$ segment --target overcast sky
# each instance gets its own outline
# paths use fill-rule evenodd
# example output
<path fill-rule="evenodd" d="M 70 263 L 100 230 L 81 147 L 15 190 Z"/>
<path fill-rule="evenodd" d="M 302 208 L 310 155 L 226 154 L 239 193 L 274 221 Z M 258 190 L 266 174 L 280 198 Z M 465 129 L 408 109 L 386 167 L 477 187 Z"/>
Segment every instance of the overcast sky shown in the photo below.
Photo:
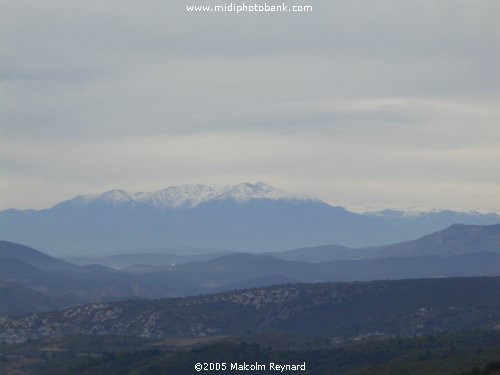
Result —
<path fill-rule="evenodd" d="M 0 5 L 0 208 L 43 208 L 81 193 L 94 193 L 116 188 L 132 191 L 150 191 L 185 182 L 222 185 L 261 180 L 291 192 L 314 195 L 330 203 L 354 208 L 423 206 L 438 208 L 500 210 L 500 0 L 435 0 L 290 0 L 288 4 L 313 5 L 313 13 L 255 14 L 186 13 L 186 4 L 223 4 L 228 2 L 185 0 L 43 0 L 1 0 Z"/>

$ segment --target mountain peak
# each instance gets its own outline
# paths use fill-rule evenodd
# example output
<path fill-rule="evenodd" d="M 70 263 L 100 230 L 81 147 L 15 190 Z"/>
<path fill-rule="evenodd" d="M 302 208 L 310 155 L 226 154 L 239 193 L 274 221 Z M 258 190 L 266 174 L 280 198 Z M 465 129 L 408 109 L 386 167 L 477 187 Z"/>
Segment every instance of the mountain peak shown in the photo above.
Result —
<path fill-rule="evenodd" d="M 231 187 L 227 187 L 220 198 L 228 198 L 240 202 L 247 201 L 253 199 L 266 199 L 277 200 L 281 199 L 290 200 L 313 200 L 313 198 L 302 196 L 294 195 L 268 185 L 261 181 L 254 184 L 248 183 L 242 183 Z"/>
<path fill-rule="evenodd" d="M 123 190 L 113 190 L 107 191 L 101 194 L 82 195 L 58 205 L 67 205 L 84 207 L 89 205 L 124 206 L 132 207 L 141 205 L 162 208 L 174 209 L 187 208 L 192 208 L 207 202 L 217 200 L 232 200 L 236 202 L 241 203 L 256 199 L 277 200 L 298 200 L 303 201 L 307 200 L 318 201 L 318 199 L 306 196 L 294 195 L 273 187 L 261 181 L 254 184 L 246 182 L 231 186 L 217 187 L 205 185 L 194 184 L 190 185 L 188 184 L 173 186 L 154 192 L 127 192 Z"/>

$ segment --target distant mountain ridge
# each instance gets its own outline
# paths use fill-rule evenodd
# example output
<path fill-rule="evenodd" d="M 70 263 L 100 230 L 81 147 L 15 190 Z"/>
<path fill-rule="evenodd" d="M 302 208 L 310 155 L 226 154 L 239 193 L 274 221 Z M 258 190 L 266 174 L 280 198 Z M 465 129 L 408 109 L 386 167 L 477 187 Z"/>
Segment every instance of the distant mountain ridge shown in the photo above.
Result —
<path fill-rule="evenodd" d="M 241 203 L 254 199 L 283 200 L 320 201 L 315 198 L 298 195 L 294 195 L 272 187 L 262 182 L 257 182 L 256 184 L 244 183 L 232 186 L 217 187 L 205 185 L 186 185 L 173 186 L 154 192 L 142 192 L 132 193 L 121 190 L 114 190 L 108 191 L 102 194 L 82 195 L 68 201 L 61 202 L 52 208 L 71 207 L 86 207 L 94 205 L 104 205 L 112 207 L 129 206 L 127 207 L 142 206 L 140 205 L 162 209 L 172 209 L 193 208 L 199 205 L 212 201 L 217 201 L 230 200 Z"/>
<path fill-rule="evenodd" d="M 355 249 L 336 245 L 325 245 L 317 247 L 293 249 L 281 252 L 272 252 L 267 254 L 286 260 L 313 262 L 322 262 L 336 260 L 349 260 L 386 257 L 415 257 L 431 255 L 436 256 L 449 256 L 485 252 L 500 253 L 500 224 L 490 225 L 474 225 L 454 224 L 443 230 L 432 233 L 415 240 L 403 242 L 382 246 Z"/>
<path fill-rule="evenodd" d="M 310 283 L 332 281 L 344 282 L 349 281 L 363 281 L 423 278 L 454 277 L 500 276 L 500 254 L 488 252 L 465 254 L 446 257 L 427 255 L 428 256 L 375 258 L 356 260 L 339 260 L 317 263 L 309 263 L 297 261 L 288 261 L 270 256 L 251 254 L 232 254 L 201 262 L 185 263 L 174 266 L 152 267 L 138 270 L 137 275 L 147 275 L 151 278 L 162 275 L 168 275 L 177 280 L 185 280 L 197 285 L 206 292 L 236 289 L 238 285 L 245 285 L 249 287 L 257 285 L 269 285 L 276 284 L 275 280 L 285 280 Z"/>
<path fill-rule="evenodd" d="M 268 255 L 285 260 L 313 263 L 325 262 L 337 260 L 357 260 L 373 258 L 438 256 L 445 257 L 464 254 L 483 253 L 500 253 L 500 224 L 485 226 L 455 224 L 446 229 L 424 236 L 416 240 L 376 247 L 360 248 L 352 248 L 336 245 L 325 245 L 317 247 L 292 249 L 286 251 L 259 253 L 261 255 Z M 198 253 L 189 253 L 189 248 L 183 254 L 181 249 L 172 250 L 164 249 L 165 252 L 112 254 L 104 256 L 86 256 L 65 258 L 70 262 L 78 264 L 99 264 L 115 268 L 123 268 L 136 265 L 153 265 L 160 266 L 204 261 L 235 253 L 227 251 L 215 250 Z"/>
<path fill-rule="evenodd" d="M 365 251 L 373 256 L 403 256 L 432 255 L 438 253 L 443 256 L 455 255 L 464 253 L 487 252 L 493 252 L 500 253 L 500 224 L 492 225 L 473 225 L 455 224 L 443 230 L 427 235 L 417 240 L 380 247 L 369 248 Z"/>
<path fill-rule="evenodd" d="M 83 263 L 90 261 L 104 261 L 104 264 L 127 267 L 122 270 L 114 270 L 101 265 L 91 265 L 79 266 L 48 256 L 29 247 L 0 240 L 0 281 L 25 289 L 3 288 L 10 296 L 18 290 L 20 295 L 20 308 L 32 306 L 34 310 L 43 310 L 50 306 L 69 306 L 73 304 L 135 298 L 157 298 L 203 294 L 221 291 L 286 283 L 309 282 L 390 280 L 416 278 L 500 276 L 500 225 L 484 226 L 453 225 L 445 230 L 425 236 L 417 240 L 380 247 L 361 249 L 352 249 L 336 246 L 294 250 L 269 254 L 231 253 L 224 252 L 204 253 L 197 250 L 188 255 L 174 254 L 128 254 L 105 257 L 83 258 Z M 41 307 L 23 302 L 24 296 L 29 296 L 27 289 L 43 294 L 46 298 L 33 297 Z M 0 311 L 22 311 L 9 308 L 8 301 L 0 301 Z"/>
<path fill-rule="evenodd" d="M 255 184 L 245 183 L 229 187 L 218 188 L 201 185 L 181 185 L 150 193 L 130 193 L 120 190 L 114 190 L 98 195 L 79 196 L 44 210 L 0 210 L 0 238 L 14 242 L 23 243 L 36 248 L 47 249 L 53 254 L 68 257 L 88 254 L 107 253 L 134 248 L 160 248 L 177 247 L 212 248 L 251 252 L 276 251 L 315 246 L 331 243 L 347 247 L 360 247 L 375 246 L 411 240 L 457 223 L 484 225 L 500 223 L 500 215 L 443 211 L 409 216 L 392 213 L 359 214 L 326 203 L 313 197 L 291 194 L 259 182 Z"/>

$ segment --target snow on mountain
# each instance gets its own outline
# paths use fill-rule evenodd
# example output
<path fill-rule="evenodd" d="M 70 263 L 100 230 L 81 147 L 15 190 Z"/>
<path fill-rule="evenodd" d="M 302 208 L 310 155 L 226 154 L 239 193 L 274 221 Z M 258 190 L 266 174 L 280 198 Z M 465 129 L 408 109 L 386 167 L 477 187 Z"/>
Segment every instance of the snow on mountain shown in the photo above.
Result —
<path fill-rule="evenodd" d="M 213 199 L 218 193 L 219 188 L 203 185 L 181 185 L 177 186 L 172 186 L 156 192 L 140 193 L 135 193 L 134 196 L 136 200 L 152 206 L 166 208 L 187 208 L 194 207 L 206 201 Z"/>
<path fill-rule="evenodd" d="M 204 185 L 185 185 L 173 186 L 154 192 L 128 192 L 121 190 L 113 190 L 100 194 L 82 195 L 60 204 L 81 207 L 98 204 L 102 204 L 115 207 L 126 205 L 131 206 L 144 205 L 166 209 L 191 208 L 210 201 L 219 200 L 232 200 L 236 202 L 241 203 L 256 199 L 278 200 L 301 201 L 315 201 L 319 202 L 319 200 L 313 197 L 291 194 L 275 188 L 262 182 L 258 182 L 254 184 L 248 183 L 243 183 L 232 186 L 216 187 Z"/>
<path fill-rule="evenodd" d="M 226 187 L 222 193 L 217 199 L 231 199 L 240 202 L 244 202 L 253 199 L 287 200 L 305 200 L 320 201 L 314 197 L 299 195 L 294 195 L 281 190 L 277 189 L 262 182 L 257 182 L 256 184 L 244 183 L 236 185 L 232 187 Z"/>
<path fill-rule="evenodd" d="M 420 206 L 414 206 L 416 207 L 404 208 L 396 208 L 374 209 L 366 209 L 360 212 L 361 214 L 369 216 L 400 218 L 420 218 L 425 216 L 449 214 L 450 215 L 466 215 L 471 217 L 478 216 L 476 217 L 487 215 L 498 215 L 494 210 L 485 211 L 475 210 L 454 210 L 431 208 Z"/>

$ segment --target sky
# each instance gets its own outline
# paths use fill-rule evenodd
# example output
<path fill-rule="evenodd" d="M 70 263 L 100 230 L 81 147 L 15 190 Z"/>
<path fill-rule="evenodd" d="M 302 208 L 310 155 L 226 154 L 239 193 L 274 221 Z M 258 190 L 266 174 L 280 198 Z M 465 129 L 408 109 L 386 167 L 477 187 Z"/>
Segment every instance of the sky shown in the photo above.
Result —
<path fill-rule="evenodd" d="M 352 208 L 417 206 L 465 210 L 500 211 L 500 8 L 499 0 L 363 0 L 289 0 L 288 5 L 313 5 L 312 13 L 187 13 L 186 5 L 222 5 L 229 2 L 214 0 L 85 0 L 1 0 L 0 5 L 0 208 L 44 208 L 79 194 L 96 193 L 116 188 L 132 191 L 155 191 L 176 184 L 195 183 L 221 185 L 261 181 L 291 192 L 316 196 L 331 204 Z"/>

